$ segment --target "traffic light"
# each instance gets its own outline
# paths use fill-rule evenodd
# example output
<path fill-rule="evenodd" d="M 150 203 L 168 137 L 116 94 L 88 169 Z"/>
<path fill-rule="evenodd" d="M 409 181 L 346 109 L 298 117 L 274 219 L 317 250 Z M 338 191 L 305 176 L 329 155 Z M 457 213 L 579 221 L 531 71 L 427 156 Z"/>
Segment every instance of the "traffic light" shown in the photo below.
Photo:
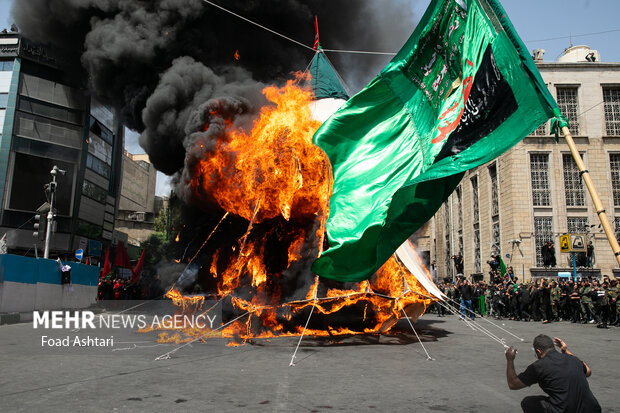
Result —
<path fill-rule="evenodd" d="M 43 223 L 41 221 L 42 214 L 36 214 L 34 217 L 34 224 L 33 226 L 35 231 L 33 232 L 33 236 L 41 240 L 44 239 L 44 235 L 45 229 L 42 227 Z"/>

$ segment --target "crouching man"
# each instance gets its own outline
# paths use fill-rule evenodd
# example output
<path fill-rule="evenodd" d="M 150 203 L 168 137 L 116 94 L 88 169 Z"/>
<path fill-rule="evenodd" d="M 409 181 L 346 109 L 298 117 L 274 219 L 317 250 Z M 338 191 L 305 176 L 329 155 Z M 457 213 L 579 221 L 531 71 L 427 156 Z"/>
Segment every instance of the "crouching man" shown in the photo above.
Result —
<path fill-rule="evenodd" d="M 563 412 L 580 413 L 601 412 L 601 407 L 591 391 L 586 378 L 591 375 L 591 370 L 588 365 L 577 358 L 569 351 L 566 344 L 559 338 L 552 339 L 548 336 L 541 334 L 534 339 L 533 346 L 538 360 L 528 366 L 525 371 L 518 375 L 515 371 L 514 362 L 516 351 L 512 346 L 506 350 L 507 368 L 507 380 L 510 390 L 518 390 L 530 385 L 537 383 L 548 396 L 529 396 L 522 399 L 521 406 L 524 412 L 545 412 L 558 413 Z M 559 348 L 561 352 L 556 351 L 554 344 Z"/>

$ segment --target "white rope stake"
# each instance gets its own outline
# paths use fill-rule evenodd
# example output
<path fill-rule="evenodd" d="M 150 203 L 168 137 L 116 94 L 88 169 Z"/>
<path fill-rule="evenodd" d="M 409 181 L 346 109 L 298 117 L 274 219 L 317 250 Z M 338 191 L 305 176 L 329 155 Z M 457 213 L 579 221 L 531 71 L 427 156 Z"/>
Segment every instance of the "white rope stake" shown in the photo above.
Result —
<path fill-rule="evenodd" d="M 296 355 L 297 353 L 303 338 L 313 312 L 316 306 L 316 298 L 307 320 L 294 352 L 291 359 L 289 366 L 295 366 L 294 359 L 295 361 Z"/>
<path fill-rule="evenodd" d="M 418 340 L 427 356 L 427 360 L 431 360 L 433 361 L 436 359 L 434 359 L 430 356 L 423 343 L 412 323 L 410 318 L 405 311 L 398 300 L 399 299 L 396 299 L 396 303 L 400 308 L 408 322 Z"/>

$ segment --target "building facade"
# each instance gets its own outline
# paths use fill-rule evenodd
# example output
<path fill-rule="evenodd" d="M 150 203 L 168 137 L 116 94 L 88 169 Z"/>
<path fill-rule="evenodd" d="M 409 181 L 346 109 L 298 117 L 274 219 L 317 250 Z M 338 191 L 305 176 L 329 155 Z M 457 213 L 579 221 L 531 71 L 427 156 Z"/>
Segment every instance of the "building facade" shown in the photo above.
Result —
<path fill-rule="evenodd" d="M 113 111 L 93 100 L 80 82 L 79 69 L 65 66 L 68 60 L 61 52 L 37 45 L 17 33 L 0 34 L 0 174 L 0 234 L 7 234 L 9 252 L 32 255 L 43 250 L 43 237 L 33 238 L 33 218 L 37 211 L 42 211 L 41 227 L 45 228 L 46 204 L 49 209 L 50 191 L 43 188 L 51 181 L 50 172 L 55 165 L 65 174 L 58 174 L 54 204 L 56 216 L 50 247 L 50 256 L 68 256 L 81 247 L 87 256 L 100 257 L 104 245 L 111 242 L 121 183 L 116 177 L 120 176 L 123 146 L 123 127 Z"/>
<path fill-rule="evenodd" d="M 159 211 L 156 207 L 155 202 L 156 181 L 157 171 L 151 163 L 147 154 L 132 154 L 125 151 L 123 159 L 122 186 L 116 225 L 116 229 L 127 234 L 128 238 L 127 242 L 131 245 L 138 246 L 147 239 L 154 231 L 154 218 Z"/>
<path fill-rule="evenodd" d="M 487 262 L 495 254 L 500 254 L 507 266 L 512 266 L 520 280 L 549 276 L 560 271 L 572 271 L 572 254 L 559 252 L 559 236 L 566 233 L 584 233 L 594 247 L 594 269 L 579 271 L 591 276 L 613 275 L 618 271 L 616 259 L 603 232 L 595 209 L 568 146 L 561 137 L 557 144 L 547 122 L 506 153 L 489 163 L 467 172 L 458 187 L 433 218 L 427 232 L 431 258 L 436 261 L 439 276 L 451 279 L 455 275 L 452 257 L 462 251 L 466 276 L 489 279 Z M 598 53 L 585 46 L 569 48 L 557 62 L 543 62 L 541 53 L 535 53 L 540 59 L 536 62 L 544 80 L 570 124 L 571 132 L 606 210 L 610 222 L 616 229 L 616 238 L 620 237 L 620 63 L 601 63 Z M 557 269 L 543 270 L 541 248 L 546 241 L 554 241 Z"/>

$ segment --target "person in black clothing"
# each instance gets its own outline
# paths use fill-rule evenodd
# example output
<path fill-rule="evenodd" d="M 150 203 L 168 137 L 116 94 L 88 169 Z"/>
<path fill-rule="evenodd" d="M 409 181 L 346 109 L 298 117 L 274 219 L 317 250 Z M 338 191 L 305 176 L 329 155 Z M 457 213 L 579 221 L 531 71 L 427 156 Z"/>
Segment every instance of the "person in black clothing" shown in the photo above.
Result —
<path fill-rule="evenodd" d="M 534 321 L 540 321 L 539 317 L 539 313 L 541 297 L 541 293 L 539 288 L 536 283 L 532 288 L 530 293 L 531 313 Z"/>
<path fill-rule="evenodd" d="M 464 274 L 464 262 L 463 257 L 461 252 L 459 252 L 457 256 L 452 256 L 457 274 Z"/>
<path fill-rule="evenodd" d="M 517 293 L 520 307 L 520 318 L 525 321 L 530 321 L 531 315 L 527 312 L 530 302 L 530 293 L 526 285 L 522 284 L 520 288 Z"/>
<path fill-rule="evenodd" d="M 475 314 L 472 307 L 473 289 L 471 283 L 467 280 L 463 280 L 463 281 L 458 289 L 461 297 L 461 309 L 462 317 L 465 318 L 469 316 L 472 320 L 475 319 Z"/>
<path fill-rule="evenodd" d="M 588 413 L 601 412 L 601 407 L 589 387 L 587 379 L 591 374 L 591 370 L 587 364 L 576 357 L 569 351 L 565 342 L 555 336 L 553 340 L 548 336 L 541 334 L 534 339 L 533 346 L 538 360 L 527 367 L 525 371 L 517 376 L 514 365 L 516 351 L 514 347 L 509 347 L 506 352 L 507 366 L 507 380 L 510 390 L 518 390 L 538 383 L 541 388 L 549 396 L 529 396 L 522 399 L 521 406 L 524 412 L 538 412 L 557 413 L 561 412 Z M 554 345 L 558 347 L 561 352 L 555 350 Z"/>
<path fill-rule="evenodd" d="M 549 315 L 551 303 L 550 290 L 546 282 L 543 282 L 540 288 L 540 313 L 543 323 L 549 323 Z"/>
<path fill-rule="evenodd" d="M 551 240 L 548 245 L 548 252 L 549 266 L 552 267 L 556 267 L 556 260 L 554 243 Z"/>
<path fill-rule="evenodd" d="M 593 267 L 594 259 L 594 247 L 592 241 L 589 241 L 587 247 L 587 267 Z"/>
<path fill-rule="evenodd" d="M 549 243 L 547 240 L 541 248 L 541 254 L 544 268 L 545 267 L 550 267 L 549 252 L 548 246 L 549 248 Z"/>

